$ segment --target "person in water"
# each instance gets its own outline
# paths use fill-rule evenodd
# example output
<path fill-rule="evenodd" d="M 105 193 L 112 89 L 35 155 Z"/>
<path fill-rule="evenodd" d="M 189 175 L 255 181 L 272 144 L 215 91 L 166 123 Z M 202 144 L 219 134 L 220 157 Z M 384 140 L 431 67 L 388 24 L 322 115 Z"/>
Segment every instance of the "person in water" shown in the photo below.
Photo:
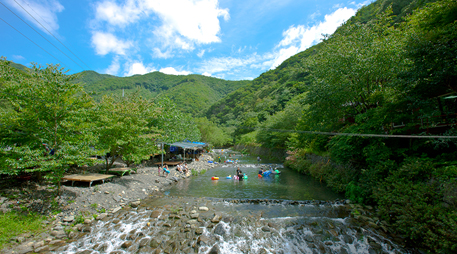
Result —
<path fill-rule="evenodd" d="M 262 177 L 263 172 L 263 168 L 261 168 L 258 173 L 258 177 Z"/>
<path fill-rule="evenodd" d="M 243 174 L 239 167 L 238 166 L 236 173 L 239 179 L 239 180 L 243 179 Z"/>

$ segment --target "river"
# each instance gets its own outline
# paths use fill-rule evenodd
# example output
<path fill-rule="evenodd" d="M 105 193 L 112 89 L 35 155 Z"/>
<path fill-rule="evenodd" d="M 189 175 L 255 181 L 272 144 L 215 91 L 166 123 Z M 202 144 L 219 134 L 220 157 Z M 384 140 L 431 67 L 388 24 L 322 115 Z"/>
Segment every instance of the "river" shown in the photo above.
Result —
<path fill-rule="evenodd" d="M 223 164 L 201 175 L 180 181 L 163 195 L 144 200 L 139 208 L 125 208 L 111 217 L 99 221 L 72 243 L 60 249 L 60 253 L 224 253 L 413 253 L 394 242 L 382 232 L 364 226 L 351 217 L 348 206 L 342 196 L 329 190 L 323 183 L 297 173 L 284 167 L 276 162 L 264 159 L 259 163 L 256 158 L 230 152 L 231 156 L 226 159 L 238 160 L 238 164 Z M 281 175 L 258 178 L 258 172 L 261 167 L 271 167 L 281 170 Z M 225 178 L 233 174 L 238 166 L 248 177 L 241 181 Z M 218 176 L 220 180 L 210 180 L 214 176 Z"/>

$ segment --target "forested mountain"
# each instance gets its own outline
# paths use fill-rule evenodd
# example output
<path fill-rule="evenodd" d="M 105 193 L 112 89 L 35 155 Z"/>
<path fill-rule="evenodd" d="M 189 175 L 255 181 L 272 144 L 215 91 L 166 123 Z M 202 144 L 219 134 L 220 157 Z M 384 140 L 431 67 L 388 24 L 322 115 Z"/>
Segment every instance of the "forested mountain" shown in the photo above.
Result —
<path fill-rule="evenodd" d="M 286 165 L 323 181 L 355 202 L 375 206 L 379 217 L 392 232 L 403 237 L 406 243 L 433 253 L 455 253 L 457 249 L 457 201 L 455 194 L 457 184 L 457 0 L 426 1 L 416 0 L 379 0 L 363 8 L 351 19 L 317 45 L 290 58 L 274 70 L 270 70 L 211 106 L 206 113 L 207 118 L 232 134 L 234 144 L 287 150 L 289 155 L 285 160 Z"/>
<path fill-rule="evenodd" d="M 101 74 L 91 71 L 82 72 L 78 81 L 84 83 L 85 91 L 96 93 L 93 95 L 97 101 L 105 94 L 114 94 L 131 93 L 139 89 L 142 96 L 146 98 L 158 98 L 166 96 L 176 103 L 180 109 L 187 113 L 197 114 L 203 110 L 206 110 L 209 106 L 233 91 L 250 83 L 250 81 L 228 81 L 216 78 L 199 75 L 169 75 L 158 72 L 154 72 L 143 75 L 136 75 L 129 77 L 117 77 L 105 74 Z"/>

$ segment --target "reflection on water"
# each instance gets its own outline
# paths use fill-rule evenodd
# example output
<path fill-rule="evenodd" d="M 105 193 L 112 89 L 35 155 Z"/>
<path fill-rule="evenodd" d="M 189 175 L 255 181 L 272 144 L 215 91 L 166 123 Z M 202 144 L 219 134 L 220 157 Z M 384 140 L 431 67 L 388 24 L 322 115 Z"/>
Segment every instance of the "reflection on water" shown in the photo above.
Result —
<path fill-rule="evenodd" d="M 259 198 L 297 200 L 332 200 L 345 198 L 343 196 L 334 192 L 318 181 L 310 177 L 298 173 L 266 159 L 262 159 L 260 164 L 255 157 L 249 156 L 243 156 L 230 152 L 230 157 L 226 155 L 227 159 L 238 160 L 238 164 L 218 164 L 221 166 L 208 170 L 205 174 L 180 181 L 171 189 L 165 193 L 174 196 L 210 197 L 221 198 L 230 198 L 253 199 Z M 258 177 L 258 172 L 262 167 L 267 169 L 271 168 L 277 168 L 281 171 L 281 175 L 272 175 L 265 177 Z M 243 173 L 247 175 L 248 179 L 238 180 L 234 180 L 233 177 L 236 173 L 237 166 Z M 214 176 L 218 176 L 220 180 L 210 180 Z M 226 159 L 223 154 L 220 160 L 225 161 Z M 232 179 L 227 179 L 226 176 L 232 176 Z M 218 155 L 215 160 L 218 161 Z"/>

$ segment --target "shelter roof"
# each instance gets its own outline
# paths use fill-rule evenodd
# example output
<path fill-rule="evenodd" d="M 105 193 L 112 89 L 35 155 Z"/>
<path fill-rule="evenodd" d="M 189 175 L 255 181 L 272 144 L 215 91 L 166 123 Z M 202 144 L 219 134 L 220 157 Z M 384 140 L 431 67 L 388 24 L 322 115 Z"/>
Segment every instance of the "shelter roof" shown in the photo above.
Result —
<path fill-rule="evenodd" d="M 175 142 L 171 144 L 168 144 L 171 146 L 180 147 L 184 149 L 199 149 L 205 147 L 206 145 L 205 143 L 197 142 Z"/>

